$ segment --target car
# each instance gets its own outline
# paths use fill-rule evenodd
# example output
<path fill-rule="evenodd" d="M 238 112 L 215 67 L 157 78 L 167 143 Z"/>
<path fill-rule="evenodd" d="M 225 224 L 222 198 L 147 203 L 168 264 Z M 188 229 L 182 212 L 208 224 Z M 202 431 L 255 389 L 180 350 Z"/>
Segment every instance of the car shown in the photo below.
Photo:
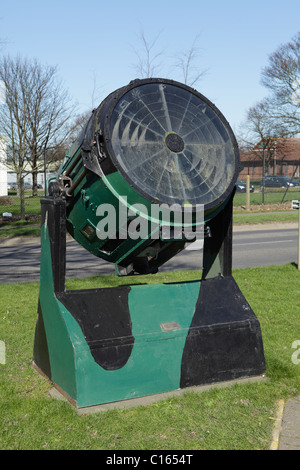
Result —
<path fill-rule="evenodd" d="M 266 176 L 261 182 L 261 187 L 265 186 L 266 187 L 281 187 L 285 185 L 285 183 L 284 179 L 279 178 L 275 176 Z"/>
<path fill-rule="evenodd" d="M 246 182 L 239 180 L 237 180 L 236 185 L 236 192 L 242 193 L 246 193 Z M 250 191 L 251 193 L 254 192 L 254 187 L 251 183 L 250 185 Z"/>
<path fill-rule="evenodd" d="M 290 179 L 287 183 L 288 186 L 295 187 L 300 186 L 300 182 L 295 180 Z"/>
<path fill-rule="evenodd" d="M 300 186 L 300 182 L 294 180 L 290 177 L 282 175 L 278 175 L 276 176 L 266 176 L 264 179 L 264 186 L 267 187 L 284 187 L 282 188 Z M 261 182 L 261 188 L 263 185 L 263 179 Z"/>
<path fill-rule="evenodd" d="M 17 184 L 15 183 L 8 183 L 7 188 L 9 190 L 17 190 Z"/>

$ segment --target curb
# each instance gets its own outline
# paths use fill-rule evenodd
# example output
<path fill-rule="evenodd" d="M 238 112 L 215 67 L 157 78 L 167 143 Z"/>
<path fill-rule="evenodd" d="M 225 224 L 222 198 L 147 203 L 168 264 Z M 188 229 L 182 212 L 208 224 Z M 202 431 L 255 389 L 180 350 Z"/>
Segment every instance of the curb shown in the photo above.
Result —
<path fill-rule="evenodd" d="M 282 399 L 278 401 L 277 407 L 277 411 L 275 421 L 275 423 L 272 436 L 272 442 L 270 448 L 270 450 L 278 450 L 279 444 L 279 440 L 281 429 L 283 416 L 284 408 L 284 400 Z"/>
<path fill-rule="evenodd" d="M 241 232 L 257 230 L 265 231 L 268 230 L 274 230 L 279 229 L 283 230 L 288 229 L 294 229 L 298 228 L 298 223 L 296 222 L 290 222 L 286 223 L 274 222 L 275 223 L 255 224 L 248 224 L 234 225 L 233 223 L 233 233 L 237 232 Z"/>

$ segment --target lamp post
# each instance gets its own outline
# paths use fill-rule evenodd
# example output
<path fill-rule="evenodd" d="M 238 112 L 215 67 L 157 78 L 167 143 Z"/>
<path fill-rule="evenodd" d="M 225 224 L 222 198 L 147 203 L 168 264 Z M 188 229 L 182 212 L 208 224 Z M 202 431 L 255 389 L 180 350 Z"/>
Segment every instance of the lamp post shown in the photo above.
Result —
<path fill-rule="evenodd" d="M 276 170 L 276 150 L 277 142 L 275 139 L 274 144 L 274 168 L 273 173 L 275 177 L 277 173 Z"/>
<path fill-rule="evenodd" d="M 264 204 L 264 200 L 265 186 L 265 151 L 266 143 L 263 148 L 263 167 L 262 171 L 263 173 L 262 177 L 263 175 L 262 182 L 262 204 Z"/>
<path fill-rule="evenodd" d="M 44 192 L 45 196 L 47 195 L 46 192 L 47 192 L 46 189 L 46 148 L 44 148 Z"/>

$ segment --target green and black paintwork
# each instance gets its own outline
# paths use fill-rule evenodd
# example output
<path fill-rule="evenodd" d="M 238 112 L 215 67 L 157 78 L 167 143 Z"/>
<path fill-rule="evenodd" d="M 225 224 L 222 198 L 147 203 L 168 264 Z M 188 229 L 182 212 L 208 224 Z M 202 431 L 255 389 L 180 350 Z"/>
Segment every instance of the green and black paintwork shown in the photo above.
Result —
<path fill-rule="evenodd" d="M 34 365 L 54 383 L 78 408 L 154 394 L 191 386 L 259 375 L 265 371 L 263 347 L 259 322 L 231 275 L 231 200 L 220 214 L 211 221 L 212 237 L 204 240 L 203 278 L 198 281 L 165 284 L 124 286 L 91 290 L 65 291 L 66 234 L 65 229 L 65 200 L 49 197 L 42 201 L 41 260 L 40 288 L 38 314 L 34 346 Z"/>
<path fill-rule="evenodd" d="M 49 196 L 42 200 L 40 287 L 33 359 L 34 366 L 47 377 L 79 408 L 171 391 L 176 389 L 245 377 L 261 375 L 265 369 L 263 346 L 259 323 L 232 276 L 232 202 L 236 177 L 239 171 L 237 146 L 232 136 L 232 141 L 236 149 L 236 166 L 231 185 L 217 201 L 205 208 L 205 225 L 209 223 L 210 233 L 204 240 L 202 278 L 196 281 L 165 284 L 133 285 L 87 290 L 65 291 L 66 250 L 66 230 L 84 247 L 101 258 L 115 263 L 119 275 L 135 272 L 152 275 L 164 263 L 184 248 L 185 240 L 152 240 L 150 236 L 143 240 L 100 240 L 96 233 L 98 204 L 109 203 L 117 207 L 120 195 L 125 196 L 129 205 L 139 202 L 148 207 L 152 201 L 127 182 L 125 174 L 116 169 L 105 144 L 98 118 L 103 110 L 105 119 L 114 94 L 105 100 L 98 111 L 94 113 L 83 134 L 70 150 L 61 168 L 59 182 L 49 184 Z M 157 255 L 150 257 L 152 249 Z"/>

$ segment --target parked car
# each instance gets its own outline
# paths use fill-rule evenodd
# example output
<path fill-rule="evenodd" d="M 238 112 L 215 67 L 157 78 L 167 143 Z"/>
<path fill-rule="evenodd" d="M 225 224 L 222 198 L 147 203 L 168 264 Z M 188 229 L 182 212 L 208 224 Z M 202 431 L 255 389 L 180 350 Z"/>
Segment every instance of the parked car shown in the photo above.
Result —
<path fill-rule="evenodd" d="M 236 185 L 236 192 L 242 193 L 246 193 L 246 182 L 239 180 L 237 180 Z M 250 191 L 251 193 L 254 192 L 254 187 L 251 183 L 250 185 Z"/>
<path fill-rule="evenodd" d="M 18 188 L 18 187 L 17 183 L 8 183 L 7 187 L 9 191 L 10 190 L 17 190 Z M 24 185 L 24 189 L 27 190 L 32 189 L 32 184 L 25 182 Z M 38 185 L 38 187 L 40 186 L 42 185 Z"/>
<path fill-rule="evenodd" d="M 300 186 L 300 182 L 294 180 L 290 177 L 282 175 L 279 175 L 275 176 L 266 176 L 264 182 L 264 186 L 267 187 L 282 187 L 286 188 L 287 187 L 291 187 Z M 263 179 L 261 182 L 261 188 L 263 185 Z"/>
<path fill-rule="evenodd" d="M 296 180 L 294 180 L 290 178 L 287 182 L 287 185 L 293 187 L 295 187 L 300 186 L 300 182 Z"/>

